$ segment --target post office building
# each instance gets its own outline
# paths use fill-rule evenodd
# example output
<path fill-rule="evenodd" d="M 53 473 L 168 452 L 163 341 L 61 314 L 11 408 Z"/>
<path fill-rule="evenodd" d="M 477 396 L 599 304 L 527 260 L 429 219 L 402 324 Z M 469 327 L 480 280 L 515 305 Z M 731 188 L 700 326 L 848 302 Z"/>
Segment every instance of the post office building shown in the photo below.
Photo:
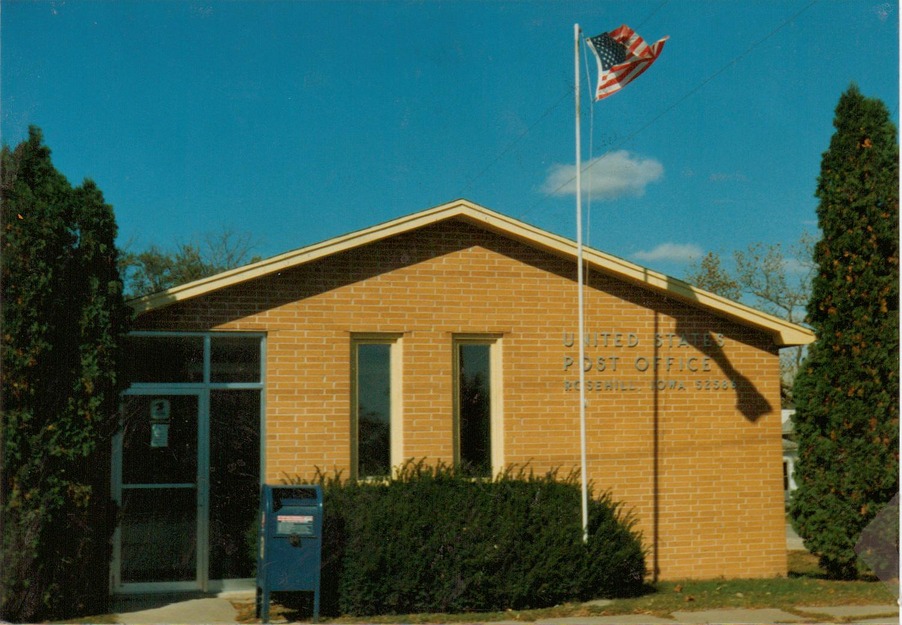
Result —
<path fill-rule="evenodd" d="M 246 546 L 261 483 L 279 483 L 285 475 L 311 479 L 318 470 L 358 479 L 390 477 L 393 469 L 411 458 L 464 464 L 477 476 L 490 476 L 512 465 L 567 473 L 580 467 L 580 366 L 585 371 L 587 473 L 596 490 L 608 490 L 634 512 L 649 550 L 648 565 L 658 579 L 774 576 L 787 574 L 782 463 L 779 349 L 812 342 L 809 330 L 596 250 L 585 249 L 585 331 L 578 335 L 576 243 L 462 199 L 133 301 L 137 320 L 130 340 L 131 383 L 123 398 L 123 428 L 114 445 L 113 491 L 124 512 L 115 539 L 112 584 L 116 592 L 162 589 L 226 589 L 252 576 Z"/>

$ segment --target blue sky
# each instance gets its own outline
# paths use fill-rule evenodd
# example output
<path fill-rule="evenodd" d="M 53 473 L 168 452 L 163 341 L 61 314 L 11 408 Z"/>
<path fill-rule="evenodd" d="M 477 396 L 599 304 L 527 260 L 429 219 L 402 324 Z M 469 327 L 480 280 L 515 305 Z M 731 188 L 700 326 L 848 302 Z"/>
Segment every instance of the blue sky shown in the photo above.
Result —
<path fill-rule="evenodd" d="M 670 35 L 661 58 L 633 84 L 600 103 L 589 102 L 596 67 L 582 70 L 584 163 L 605 156 L 583 176 L 591 191 L 589 244 L 602 250 L 678 277 L 684 274 L 688 255 L 711 250 L 726 254 L 755 242 L 793 244 L 804 231 L 817 232 L 814 193 L 821 155 L 829 143 L 836 100 L 854 80 L 865 95 L 884 100 L 898 126 L 899 2 L 855 0 L 680 0 L 387 1 L 22 2 L 3 0 L 0 9 L 2 141 L 11 147 L 26 137 L 29 124 L 41 127 L 57 168 L 75 184 L 92 177 L 116 210 L 121 242 L 133 248 L 192 241 L 224 228 L 253 235 L 258 256 L 273 255 L 463 197 L 564 236 L 575 237 L 574 196 L 567 188 L 554 192 L 574 164 L 573 25 L 578 22 L 588 37 L 628 23 L 649 42 Z"/>

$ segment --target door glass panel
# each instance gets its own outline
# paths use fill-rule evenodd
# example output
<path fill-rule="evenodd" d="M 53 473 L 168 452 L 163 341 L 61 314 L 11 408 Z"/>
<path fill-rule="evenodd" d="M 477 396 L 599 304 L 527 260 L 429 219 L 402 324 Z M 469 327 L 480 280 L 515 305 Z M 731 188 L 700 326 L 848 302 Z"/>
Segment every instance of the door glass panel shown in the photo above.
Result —
<path fill-rule="evenodd" d="M 126 361 L 129 382 L 152 383 L 201 383 L 204 378 L 204 338 L 199 336 L 131 336 L 127 338 Z"/>
<path fill-rule="evenodd" d="M 261 376 L 261 341 L 259 337 L 235 337 L 216 335 L 211 338 L 211 382 L 260 382 Z"/>
<path fill-rule="evenodd" d="M 196 488 L 152 488 L 148 489 L 127 489 L 123 491 L 121 533 L 121 579 L 123 583 L 176 581 L 193 581 L 196 577 L 196 548 L 197 542 L 196 527 Z"/>
<path fill-rule="evenodd" d="M 124 396 L 122 454 L 121 566 L 120 573 L 122 583 L 192 581 L 197 579 L 197 547 L 198 397 L 194 395 L 160 395 Z"/>
<path fill-rule="evenodd" d="M 210 396 L 210 579 L 253 578 L 256 555 L 254 549 L 257 529 L 256 522 L 260 484 L 260 390 L 213 390 Z"/>
<path fill-rule="evenodd" d="M 150 395 L 146 396 L 126 396 L 123 418 L 123 484 L 196 484 L 197 470 L 198 402 L 195 395 Z"/>

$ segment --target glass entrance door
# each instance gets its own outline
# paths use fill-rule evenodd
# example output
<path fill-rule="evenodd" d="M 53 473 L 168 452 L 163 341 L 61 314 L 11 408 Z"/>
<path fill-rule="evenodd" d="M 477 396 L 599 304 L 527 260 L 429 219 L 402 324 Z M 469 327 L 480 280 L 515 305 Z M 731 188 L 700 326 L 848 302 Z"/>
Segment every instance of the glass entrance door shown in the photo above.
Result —
<path fill-rule="evenodd" d="M 116 548 L 117 578 L 113 586 L 159 584 L 180 588 L 198 588 L 203 584 L 202 568 L 204 553 L 198 546 L 203 544 L 205 493 L 202 487 L 207 471 L 203 461 L 201 438 L 201 396 L 198 392 L 169 392 L 123 396 L 122 428 L 116 451 L 119 467 L 118 489 L 121 519 Z"/>
<path fill-rule="evenodd" d="M 247 538 L 255 528 L 260 486 L 260 389 L 178 389 L 162 387 L 128 392 L 122 398 L 122 427 L 114 442 L 114 494 L 120 506 L 120 524 L 114 543 L 113 590 L 123 592 L 243 588 L 254 575 L 255 553 Z"/>
<path fill-rule="evenodd" d="M 112 493 L 120 507 L 119 525 L 114 538 L 111 589 L 120 593 L 193 590 L 212 591 L 252 588 L 256 553 L 254 546 L 262 459 L 261 433 L 262 429 L 264 338 L 261 334 L 224 332 L 196 333 L 136 332 L 129 336 L 129 387 L 122 396 L 122 425 L 113 442 Z"/>

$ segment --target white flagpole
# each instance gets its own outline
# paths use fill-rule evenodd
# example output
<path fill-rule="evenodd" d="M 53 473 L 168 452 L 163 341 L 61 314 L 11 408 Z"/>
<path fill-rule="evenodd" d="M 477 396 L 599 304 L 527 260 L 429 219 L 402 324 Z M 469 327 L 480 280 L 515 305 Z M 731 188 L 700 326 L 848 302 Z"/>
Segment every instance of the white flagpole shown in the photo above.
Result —
<path fill-rule="evenodd" d="M 576 222 L 577 240 L 578 322 L 579 364 L 579 392 L 580 412 L 582 519 L 583 541 L 588 542 L 588 502 L 587 471 L 586 428 L 585 367 L 585 341 L 584 318 L 582 225 L 581 196 L 581 148 L 580 125 L 580 65 L 579 60 L 580 30 L 579 25 L 575 23 L 574 28 L 575 109 L 576 179 Z"/>

